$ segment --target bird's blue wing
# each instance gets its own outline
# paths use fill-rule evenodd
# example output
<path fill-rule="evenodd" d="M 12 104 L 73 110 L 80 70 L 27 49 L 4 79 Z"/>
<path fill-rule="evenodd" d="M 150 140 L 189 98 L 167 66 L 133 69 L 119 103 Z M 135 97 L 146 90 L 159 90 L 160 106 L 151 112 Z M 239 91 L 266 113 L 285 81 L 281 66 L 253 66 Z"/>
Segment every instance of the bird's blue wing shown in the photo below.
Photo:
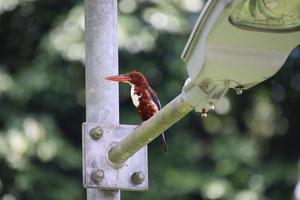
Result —
<path fill-rule="evenodd" d="M 165 133 L 161 133 L 160 138 L 160 145 L 161 147 L 164 152 L 168 152 L 168 148 L 164 134 Z M 151 98 L 156 105 L 159 111 L 161 109 L 161 105 L 159 100 L 157 96 L 156 97 L 155 93 L 148 90 L 149 93 Z"/>
<path fill-rule="evenodd" d="M 159 111 L 161 109 L 161 105 L 159 100 L 157 96 L 153 95 L 150 93 L 151 94 L 151 98 L 158 108 Z"/>
<path fill-rule="evenodd" d="M 154 102 L 158 109 L 159 111 L 161 109 L 161 105 L 159 100 L 156 94 L 150 86 L 146 88 L 146 90 L 151 98 L 153 102 Z"/>

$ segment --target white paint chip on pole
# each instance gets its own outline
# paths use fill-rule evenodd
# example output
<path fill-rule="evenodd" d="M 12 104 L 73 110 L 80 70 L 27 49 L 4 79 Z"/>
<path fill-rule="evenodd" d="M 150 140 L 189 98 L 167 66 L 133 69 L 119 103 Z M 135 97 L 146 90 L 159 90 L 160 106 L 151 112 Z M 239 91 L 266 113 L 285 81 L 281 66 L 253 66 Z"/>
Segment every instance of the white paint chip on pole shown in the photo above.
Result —
<path fill-rule="evenodd" d="M 86 51 L 85 49 L 86 58 L 85 62 L 86 68 L 86 122 L 95 122 L 103 124 L 119 124 L 119 108 L 118 85 L 104 80 L 104 77 L 112 75 L 118 74 L 118 55 L 117 32 L 117 0 L 85 0 L 85 31 Z M 87 189 L 87 200 L 120 200 L 120 191 L 116 190 L 112 191 L 96 189 Z"/>

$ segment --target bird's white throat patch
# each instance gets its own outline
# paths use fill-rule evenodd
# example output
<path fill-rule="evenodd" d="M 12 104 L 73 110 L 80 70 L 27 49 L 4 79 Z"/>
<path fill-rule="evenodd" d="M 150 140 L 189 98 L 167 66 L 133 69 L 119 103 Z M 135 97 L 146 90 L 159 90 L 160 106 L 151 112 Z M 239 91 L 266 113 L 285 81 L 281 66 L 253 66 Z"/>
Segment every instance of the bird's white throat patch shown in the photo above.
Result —
<path fill-rule="evenodd" d="M 137 95 L 135 92 L 135 85 L 131 84 L 130 83 L 131 87 L 131 98 L 133 103 L 135 107 L 138 107 L 140 103 L 139 100 L 139 99 L 141 96 L 142 95 Z"/>

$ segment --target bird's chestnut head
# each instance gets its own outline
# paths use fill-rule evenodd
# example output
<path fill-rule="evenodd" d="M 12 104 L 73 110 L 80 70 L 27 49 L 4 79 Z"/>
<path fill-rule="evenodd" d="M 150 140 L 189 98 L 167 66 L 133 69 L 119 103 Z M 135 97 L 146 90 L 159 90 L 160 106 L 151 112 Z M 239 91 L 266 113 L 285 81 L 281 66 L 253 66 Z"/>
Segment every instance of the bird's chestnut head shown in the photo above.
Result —
<path fill-rule="evenodd" d="M 121 82 L 129 83 L 135 85 L 143 85 L 147 84 L 146 78 L 144 76 L 141 72 L 135 71 L 131 71 L 133 72 L 127 72 L 129 73 L 122 74 L 115 76 L 106 77 L 105 79 L 108 80 L 112 81 Z"/>

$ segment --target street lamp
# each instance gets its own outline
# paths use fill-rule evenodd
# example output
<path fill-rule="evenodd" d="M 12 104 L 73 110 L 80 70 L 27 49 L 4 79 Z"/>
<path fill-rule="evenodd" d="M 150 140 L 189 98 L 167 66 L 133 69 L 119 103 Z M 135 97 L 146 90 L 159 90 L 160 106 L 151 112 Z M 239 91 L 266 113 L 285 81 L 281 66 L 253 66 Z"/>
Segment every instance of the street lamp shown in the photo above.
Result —
<path fill-rule="evenodd" d="M 274 75 L 282 66 L 290 53 L 300 42 L 300 0 L 294 0 L 290 1 L 280 0 L 221 0 L 217 1 L 213 0 L 209 0 L 206 4 L 204 9 L 198 19 L 193 31 L 190 36 L 182 54 L 182 58 L 186 65 L 190 78 L 183 89 L 187 94 L 192 88 L 208 95 L 208 99 L 206 104 L 203 103 L 196 107 L 197 111 L 204 112 L 208 110 L 210 106 L 220 100 L 226 93 L 229 88 L 234 88 L 239 95 L 244 89 L 248 89 Z"/>

